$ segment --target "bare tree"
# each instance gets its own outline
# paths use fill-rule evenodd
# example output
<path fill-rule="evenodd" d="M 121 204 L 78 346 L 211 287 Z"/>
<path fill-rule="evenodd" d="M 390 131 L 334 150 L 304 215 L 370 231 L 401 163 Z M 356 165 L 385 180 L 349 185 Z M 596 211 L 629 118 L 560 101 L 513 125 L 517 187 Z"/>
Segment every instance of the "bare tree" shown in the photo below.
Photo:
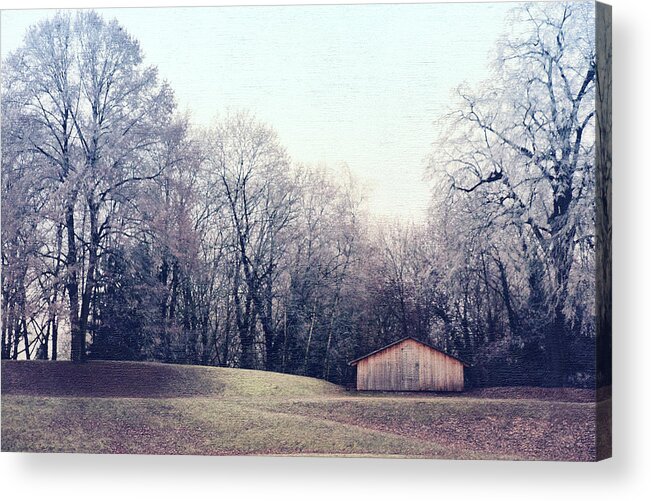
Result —
<path fill-rule="evenodd" d="M 483 243 L 495 241 L 485 235 L 501 234 L 504 242 L 521 242 L 521 250 L 527 257 L 529 269 L 528 277 L 531 297 L 543 296 L 548 318 L 544 323 L 545 349 L 554 383 L 563 384 L 567 360 L 565 351 L 572 329 L 567 311 L 580 247 L 594 245 L 594 219 L 592 207 L 594 188 L 594 108 L 595 66 L 593 12 L 594 6 L 585 4 L 529 4 L 513 11 L 512 31 L 501 45 L 493 79 L 477 92 L 461 88 L 462 109 L 448 117 L 448 134 L 443 137 L 431 163 L 432 169 L 446 176 L 452 189 L 447 203 L 460 205 L 457 213 L 464 212 L 475 235 L 483 232 Z"/>
<path fill-rule="evenodd" d="M 21 106 L 21 120 L 27 122 L 17 139 L 48 165 L 43 175 L 57 182 L 51 197 L 60 210 L 60 220 L 65 229 L 65 270 L 72 344 L 71 355 L 74 360 L 83 360 L 86 352 L 86 335 L 102 245 L 111 227 L 109 206 L 118 196 L 118 191 L 128 184 L 156 177 L 165 166 L 152 161 L 151 154 L 170 121 L 174 103 L 169 87 L 158 83 L 155 68 L 143 67 L 140 47 L 116 21 L 107 22 L 94 12 L 81 12 L 73 19 L 71 15 L 60 13 L 30 29 L 25 39 L 25 44 L 7 59 L 7 83 L 12 89 L 9 99 Z"/>
<path fill-rule="evenodd" d="M 241 350 L 241 363 L 244 368 L 256 366 L 254 348 L 256 319 L 260 322 L 263 333 L 267 368 L 276 367 L 278 343 L 274 318 L 274 284 L 279 272 L 278 267 L 286 241 L 284 234 L 293 218 L 294 195 L 289 176 L 289 160 L 283 148 L 279 145 L 274 132 L 266 126 L 259 124 L 249 115 L 242 113 L 228 118 L 214 130 L 211 162 L 219 177 L 233 231 L 233 244 L 237 257 L 238 271 L 233 289 Z"/>

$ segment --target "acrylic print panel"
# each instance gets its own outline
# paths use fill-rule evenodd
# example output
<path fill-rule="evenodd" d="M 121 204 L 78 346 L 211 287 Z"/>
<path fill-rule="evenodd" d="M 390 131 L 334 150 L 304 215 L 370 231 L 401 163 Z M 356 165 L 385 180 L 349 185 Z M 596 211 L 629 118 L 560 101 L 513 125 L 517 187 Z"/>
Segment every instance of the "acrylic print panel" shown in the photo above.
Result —
<path fill-rule="evenodd" d="M 590 2 L 548 2 L 66 10 L 2 11 L 2 451 L 36 452 L 228 455 L 303 455 L 593 461 L 610 456 L 611 206 L 610 7 Z"/>

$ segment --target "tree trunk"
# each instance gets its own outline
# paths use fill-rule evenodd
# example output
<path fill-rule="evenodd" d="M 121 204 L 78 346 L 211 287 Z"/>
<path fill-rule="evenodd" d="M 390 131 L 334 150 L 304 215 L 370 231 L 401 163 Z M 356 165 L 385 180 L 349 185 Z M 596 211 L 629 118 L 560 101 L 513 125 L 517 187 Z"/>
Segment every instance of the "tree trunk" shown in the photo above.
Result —
<path fill-rule="evenodd" d="M 52 326 L 51 335 L 52 345 L 51 356 L 51 360 L 56 361 L 58 357 L 58 320 L 56 315 L 52 315 Z"/>
<path fill-rule="evenodd" d="M 69 320 L 71 332 L 71 360 L 74 362 L 82 362 L 85 358 L 85 340 L 80 329 L 79 320 L 79 288 L 77 278 L 77 254 L 75 230 L 74 207 L 74 202 L 69 202 L 66 211 L 67 249 L 66 259 L 67 271 L 67 278 L 66 287 L 68 292 L 69 304 Z"/>
<path fill-rule="evenodd" d="M 500 279 L 502 290 L 503 301 L 507 310 L 507 316 L 509 323 L 509 325 L 512 335 L 518 336 L 520 334 L 519 321 L 511 300 L 511 294 L 505 266 L 500 260 L 496 260 L 500 275 Z"/>
<path fill-rule="evenodd" d="M 337 292 L 333 306 L 331 314 L 330 321 L 328 327 L 326 348 L 324 358 L 324 365 L 323 378 L 327 379 L 329 372 L 329 354 L 336 315 L 340 297 Z"/>
<path fill-rule="evenodd" d="M 283 316 L 283 342 L 282 355 L 281 372 L 286 372 L 287 352 L 288 331 L 287 328 L 287 305 L 285 305 Z"/>
<path fill-rule="evenodd" d="M 83 354 L 81 359 L 85 358 L 86 342 L 86 335 L 90 313 L 91 302 L 95 288 L 96 282 L 96 272 L 100 238 L 97 222 L 98 216 L 98 205 L 91 200 L 88 200 L 90 228 L 90 239 L 88 265 L 84 290 L 82 295 L 81 310 L 79 318 L 79 336 L 80 350 Z"/>
<path fill-rule="evenodd" d="M 313 332 L 316 316 L 317 302 L 315 298 L 311 314 L 310 324 L 306 346 L 304 361 L 303 373 L 307 374 L 308 371 L 309 353 Z"/>
<path fill-rule="evenodd" d="M 1 359 L 9 358 L 9 353 L 8 330 L 8 326 L 7 303 L 4 299 L 3 304 L 2 318 L 3 317 L 1 329 L 2 329 Z"/>
<path fill-rule="evenodd" d="M 234 287 L 234 298 L 236 318 L 240 343 L 240 367 L 250 369 L 255 368 L 253 337 L 251 330 L 251 299 L 248 291 L 245 300 L 245 305 L 242 305 L 239 289 L 239 279 L 236 279 Z"/>
<path fill-rule="evenodd" d="M 30 347 L 28 333 L 26 318 L 25 319 L 24 313 L 21 319 L 21 328 L 23 335 L 23 339 L 25 347 L 25 356 L 28 361 L 31 357 L 30 352 Z"/>
<path fill-rule="evenodd" d="M 14 314 L 13 329 L 13 351 L 12 360 L 18 360 L 18 355 L 20 339 L 20 321 L 18 317 Z"/>

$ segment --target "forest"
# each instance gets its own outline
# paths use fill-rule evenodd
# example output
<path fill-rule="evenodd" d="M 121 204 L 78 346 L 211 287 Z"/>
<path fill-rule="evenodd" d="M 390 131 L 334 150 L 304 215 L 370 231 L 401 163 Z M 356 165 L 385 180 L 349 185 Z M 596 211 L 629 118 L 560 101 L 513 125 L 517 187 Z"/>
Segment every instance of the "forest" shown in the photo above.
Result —
<path fill-rule="evenodd" d="M 599 134 L 594 100 L 600 84 L 595 53 L 594 5 L 586 3 L 516 5 L 494 56 L 491 78 L 479 86 L 460 85 L 446 115 L 431 117 L 441 134 L 421 139 L 432 146 L 424 174 L 432 192 L 424 222 L 378 219 L 367 209 L 364 185 L 344 166 L 301 165 L 293 161 L 270 124 L 260 122 L 252 111 L 230 112 L 210 127 L 200 127 L 178 110 L 173 90 L 147 61 L 138 41 L 117 23 L 92 11 L 60 12 L 30 28 L 21 47 L 2 61 L 2 359 L 140 360 L 256 369 L 311 376 L 347 385 L 355 374 L 348 361 L 403 337 L 414 336 L 472 364 L 467 376 L 471 385 L 591 386 L 611 375 L 596 373 L 597 316 L 611 314 L 596 310 L 596 198 L 595 147 Z"/>

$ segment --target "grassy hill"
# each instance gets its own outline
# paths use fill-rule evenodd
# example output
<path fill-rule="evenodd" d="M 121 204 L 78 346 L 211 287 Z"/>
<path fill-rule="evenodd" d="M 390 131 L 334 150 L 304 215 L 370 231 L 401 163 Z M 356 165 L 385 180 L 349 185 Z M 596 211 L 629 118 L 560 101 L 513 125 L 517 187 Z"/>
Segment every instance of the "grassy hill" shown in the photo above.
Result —
<path fill-rule="evenodd" d="M 564 392 L 556 401 L 552 392 L 546 392 L 543 398 L 529 398 L 527 391 L 497 391 L 453 396 L 377 394 L 358 394 L 318 379 L 261 371 L 129 362 L 90 362 L 82 365 L 65 362 L 2 362 L 2 450 L 63 452 L 165 454 L 210 454 L 364 455 L 454 458 L 492 458 L 590 460 L 594 455 L 595 405 L 580 395 Z"/>
<path fill-rule="evenodd" d="M 339 394 L 343 391 L 340 387 L 319 379 L 269 372 L 240 369 L 180 365 L 146 362 L 92 361 L 82 364 L 75 364 L 65 361 L 2 361 L 2 394 L 72 397 L 122 397 L 145 398 L 212 397 L 218 396 L 225 397 L 237 396 L 241 397 L 316 396 Z"/>

